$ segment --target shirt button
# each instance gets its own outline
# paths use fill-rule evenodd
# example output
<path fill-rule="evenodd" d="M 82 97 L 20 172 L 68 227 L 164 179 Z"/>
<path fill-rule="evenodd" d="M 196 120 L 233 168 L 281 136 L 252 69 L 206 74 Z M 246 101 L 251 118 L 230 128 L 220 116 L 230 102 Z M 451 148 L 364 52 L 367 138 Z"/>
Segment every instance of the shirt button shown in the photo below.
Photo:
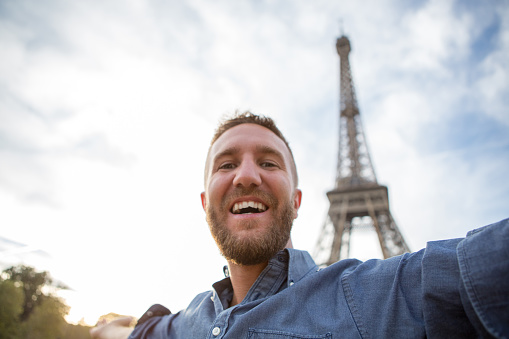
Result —
<path fill-rule="evenodd" d="M 214 336 L 218 336 L 219 335 L 221 331 L 219 327 L 215 327 L 212 331 L 212 333 Z"/>
<path fill-rule="evenodd" d="M 292 281 L 290 281 L 289 286 L 293 286 L 294 284 L 294 282 Z"/>

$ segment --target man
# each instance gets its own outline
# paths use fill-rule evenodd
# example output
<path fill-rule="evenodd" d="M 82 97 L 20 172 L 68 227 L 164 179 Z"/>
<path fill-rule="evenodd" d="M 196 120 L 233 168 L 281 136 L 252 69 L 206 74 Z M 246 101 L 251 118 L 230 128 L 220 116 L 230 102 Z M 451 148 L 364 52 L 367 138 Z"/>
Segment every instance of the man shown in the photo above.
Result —
<path fill-rule="evenodd" d="M 301 203 L 302 192 L 297 188 L 297 171 L 289 145 L 272 120 L 246 112 L 235 116 L 220 125 L 211 143 L 205 166 L 205 191 L 200 195 L 211 232 L 222 254 L 228 261 L 228 277 L 214 284 L 213 290 L 198 295 L 185 310 L 173 314 L 161 305 L 154 305 L 144 314 L 133 331 L 127 327 L 131 319 L 120 319 L 109 324 L 101 324 L 90 332 L 94 338 L 134 338 L 263 338 L 267 339 L 306 338 L 344 338 L 491 337 L 509 337 L 509 219 L 472 232 L 464 239 L 430 242 L 424 250 L 384 260 L 371 260 L 364 263 L 353 259 L 343 260 L 324 269 L 319 269 L 308 253 L 293 249 L 290 237 L 291 228 Z"/>

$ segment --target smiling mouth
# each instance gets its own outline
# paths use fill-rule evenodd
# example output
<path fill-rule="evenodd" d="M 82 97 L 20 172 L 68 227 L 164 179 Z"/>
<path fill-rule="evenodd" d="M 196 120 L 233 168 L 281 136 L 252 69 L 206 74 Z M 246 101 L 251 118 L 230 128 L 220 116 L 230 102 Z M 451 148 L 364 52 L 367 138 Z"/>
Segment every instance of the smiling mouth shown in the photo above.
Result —
<path fill-rule="evenodd" d="M 239 202 L 234 204 L 231 211 L 234 214 L 246 214 L 261 213 L 267 210 L 269 208 L 262 203 L 251 201 L 245 201 L 243 202 Z"/>

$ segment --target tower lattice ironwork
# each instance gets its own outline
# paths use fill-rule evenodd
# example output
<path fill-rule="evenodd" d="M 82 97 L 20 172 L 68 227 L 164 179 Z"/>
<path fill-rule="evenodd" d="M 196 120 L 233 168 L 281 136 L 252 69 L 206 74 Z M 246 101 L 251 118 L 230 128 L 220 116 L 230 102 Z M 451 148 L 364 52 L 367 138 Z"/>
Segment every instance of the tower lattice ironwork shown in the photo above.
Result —
<path fill-rule="evenodd" d="M 340 122 L 338 159 L 335 188 L 327 193 L 330 204 L 328 215 L 324 224 L 316 246 L 314 255 L 316 260 L 322 264 L 329 265 L 341 259 L 349 257 L 350 251 L 350 241 L 353 229 L 370 227 L 376 230 L 384 259 L 410 251 L 390 212 L 387 187 L 378 184 L 362 127 L 349 61 L 350 43 L 347 37 L 343 36 L 337 39 L 336 46 L 340 61 Z"/>

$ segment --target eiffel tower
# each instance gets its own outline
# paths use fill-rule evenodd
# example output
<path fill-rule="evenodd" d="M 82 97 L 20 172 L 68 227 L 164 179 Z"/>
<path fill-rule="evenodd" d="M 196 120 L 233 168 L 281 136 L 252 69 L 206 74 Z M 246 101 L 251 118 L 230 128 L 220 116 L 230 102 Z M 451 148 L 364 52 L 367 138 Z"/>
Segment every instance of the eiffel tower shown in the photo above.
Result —
<path fill-rule="evenodd" d="M 324 224 L 316 246 L 314 256 L 318 263 L 328 265 L 350 256 L 350 241 L 353 229 L 371 228 L 376 231 L 384 259 L 410 251 L 390 212 L 387 187 L 378 184 L 367 146 L 362 126 L 348 57 L 351 49 L 349 40 L 345 35 L 337 39 L 336 46 L 340 59 L 340 131 L 338 159 L 335 188 L 327 193 L 330 204 L 328 215 Z"/>

